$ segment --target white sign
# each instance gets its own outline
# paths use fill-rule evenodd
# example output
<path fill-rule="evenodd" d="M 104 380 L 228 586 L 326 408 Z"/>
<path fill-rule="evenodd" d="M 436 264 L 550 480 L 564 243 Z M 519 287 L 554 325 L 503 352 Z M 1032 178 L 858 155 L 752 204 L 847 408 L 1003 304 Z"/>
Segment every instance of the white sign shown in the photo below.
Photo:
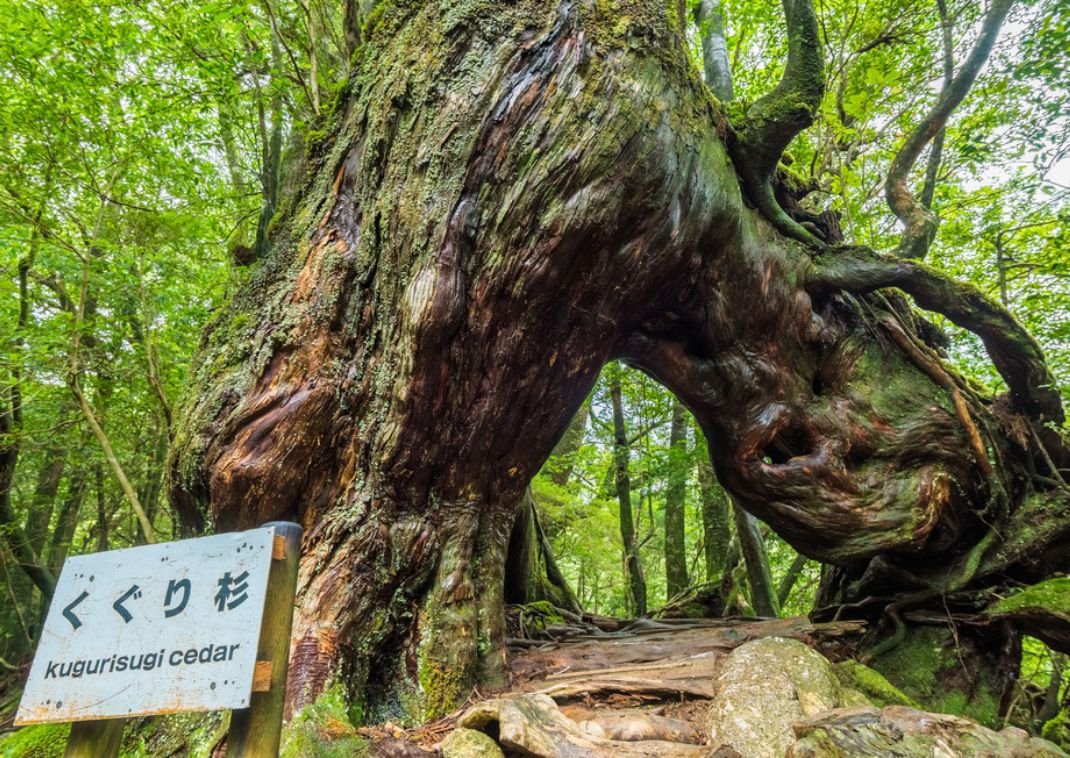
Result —
<path fill-rule="evenodd" d="M 261 529 L 73 557 L 67 560 L 61 572 L 15 721 L 17 725 L 55 721 L 74 721 L 186 711 L 248 707 L 272 554 L 273 528 Z"/>

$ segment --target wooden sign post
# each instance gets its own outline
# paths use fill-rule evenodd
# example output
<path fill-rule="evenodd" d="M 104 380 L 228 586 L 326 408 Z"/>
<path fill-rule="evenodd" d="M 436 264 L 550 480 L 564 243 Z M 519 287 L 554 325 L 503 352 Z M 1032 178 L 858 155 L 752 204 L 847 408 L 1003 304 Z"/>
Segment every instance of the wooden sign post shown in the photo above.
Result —
<path fill-rule="evenodd" d="M 279 752 L 283 711 L 285 702 L 295 588 L 297 579 L 302 529 L 297 524 L 278 522 L 269 525 L 275 528 L 275 550 L 269 575 L 265 607 L 257 655 L 258 665 L 267 664 L 267 688 L 258 688 L 255 673 L 252 700 L 249 708 L 233 711 L 227 742 L 227 755 L 234 758 L 276 758 Z"/>
<path fill-rule="evenodd" d="M 73 557 L 64 564 L 14 724 L 73 721 L 66 757 L 107 758 L 118 755 L 125 720 L 134 716 L 227 709 L 233 710 L 228 755 L 259 758 L 278 755 L 285 696 L 290 635 L 301 539 L 301 526 L 279 521 L 254 530 Z"/>

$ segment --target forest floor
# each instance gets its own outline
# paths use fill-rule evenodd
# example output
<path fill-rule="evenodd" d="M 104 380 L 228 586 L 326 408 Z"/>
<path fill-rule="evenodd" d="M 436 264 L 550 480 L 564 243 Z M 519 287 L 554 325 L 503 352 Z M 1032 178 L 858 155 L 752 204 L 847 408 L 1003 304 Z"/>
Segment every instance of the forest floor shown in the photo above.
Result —
<path fill-rule="evenodd" d="M 1057 746 L 1011 726 L 996 731 L 961 716 L 926 712 L 875 671 L 854 660 L 864 626 L 861 622 L 812 623 L 804 617 L 769 619 L 744 618 L 623 621 L 586 615 L 571 622 L 543 624 L 535 632 L 515 608 L 510 616 L 509 683 L 494 691 L 476 692 L 457 714 L 410 731 L 388 724 L 359 730 L 376 758 L 518 758 L 834 758 L 849 756 L 1055 758 L 1068 755 Z"/>
<path fill-rule="evenodd" d="M 834 660 L 846 657 L 863 626 L 856 622 L 815 624 L 802 617 L 774 619 L 741 618 L 620 621 L 603 617 L 585 616 L 582 624 L 551 624 L 528 638 L 510 639 L 509 684 L 495 691 L 476 692 L 468 704 L 452 716 L 414 730 L 402 730 L 390 724 L 360 730 L 363 735 L 377 741 L 373 752 L 381 756 L 418 756 L 434 749 L 460 722 L 497 736 L 510 720 L 526 732 L 543 731 L 526 739 L 547 744 L 545 754 L 597 756 L 734 756 L 736 751 L 718 752 L 708 744 L 708 719 L 723 665 L 733 650 L 750 641 L 774 637 L 800 640 Z M 502 702 L 521 703 L 521 713 L 501 713 Z M 461 749 L 456 755 L 481 755 L 473 748 Z"/>

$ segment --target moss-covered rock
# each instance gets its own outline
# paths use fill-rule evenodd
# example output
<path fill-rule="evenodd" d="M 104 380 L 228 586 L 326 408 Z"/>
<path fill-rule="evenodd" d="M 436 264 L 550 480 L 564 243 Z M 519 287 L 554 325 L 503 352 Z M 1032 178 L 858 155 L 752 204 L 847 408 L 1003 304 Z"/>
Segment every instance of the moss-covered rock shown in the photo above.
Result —
<path fill-rule="evenodd" d="M 496 742 L 489 736 L 481 732 L 465 728 L 457 728 L 446 737 L 442 742 L 439 749 L 443 758 L 504 758 L 504 754 Z"/>
<path fill-rule="evenodd" d="M 919 627 L 911 629 L 901 644 L 875 658 L 871 663 L 872 668 L 901 690 L 906 696 L 930 711 L 962 716 L 975 720 L 988 727 L 997 727 L 1000 723 L 997 694 L 999 687 L 995 673 L 979 656 L 968 650 L 960 650 L 947 630 L 939 627 Z M 976 665 L 969 671 L 964 670 L 964 660 Z"/>
<path fill-rule="evenodd" d="M 746 643 L 732 652 L 721 671 L 718 681 L 719 691 L 711 706 L 707 723 L 711 744 L 731 747 L 749 758 L 780 758 L 795 739 L 792 724 L 834 708 L 868 706 L 869 702 L 861 693 L 842 685 L 828 660 L 798 640 L 779 638 L 765 638 Z"/>
<path fill-rule="evenodd" d="M 70 729 L 69 724 L 41 724 L 23 728 L 8 736 L 0 739 L 0 755 L 4 758 L 63 758 Z"/>
<path fill-rule="evenodd" d="M 1070 748 L 1070 711 L 1063 710 L 1052 719 L 1045 723 L 1042 729 L 1042 737 L 1056 744 L 1065 750 Z"/>
<path fill-rule="evenodd" d="M 882 709 L 870 708 L 844 709 L 829 711 L 816 718 L 796 725 L 799 738 L 785 753 L 786 758 L 841 758 L 845 756 L 894 756 L 900 758 L 944 756 L 948 758 L 991 758 L 995 756 L 1012 756 L 1016 758 L 1060 758 L 1066 755 L 1060 748 L 1048 741 L 1030 736 L 1021 729 L 1007 728 L 997 732 L 967 719 L 949 715 L 930 713 L 900 706 L 889 706 Z"/>
<path fill-rule="evenodd" d="M 859 691 L 875 704 L 879 706 L 892 705 L 900 705 L 918 708 L 920 706 L 887 680 L 882 674 L 857 661 L 849 660 L 833 665 L 833 671 L 837 678 L 843 686 Z"/>
<path fill-rule="evenodd" d="M 226 734 L 229 722 L 229 712 L 191 713 L 135 719 L 126 722 L 120 754 L 124 758 L 153 758 L 164 755 L 181 755 L 187 758 L 208 758 Z M 0 740 L 0 755 L 4 758 L 61 758 L 65 752 L 71 725 L 65 723 L 36 725 L 24 728 Z"/>

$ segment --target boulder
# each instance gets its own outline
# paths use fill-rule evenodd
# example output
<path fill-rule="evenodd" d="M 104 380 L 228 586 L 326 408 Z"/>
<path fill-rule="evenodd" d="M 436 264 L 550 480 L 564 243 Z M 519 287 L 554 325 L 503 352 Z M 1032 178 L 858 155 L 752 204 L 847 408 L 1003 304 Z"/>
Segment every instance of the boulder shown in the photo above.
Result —
<path fill-rule="evenodd" d="M 771 637 L 748 642 L 734 650 L 725 662 L 718 677 L 717 694 L 711 705 L 707 722 L 711 746 L 731 747 L 748 758 L 780 758 L 796 739 L 792 726 L 833 708 L 869 706 L 870 702 L 858 692 L 841 684 L 828 660 L 798 640 Z"/>

